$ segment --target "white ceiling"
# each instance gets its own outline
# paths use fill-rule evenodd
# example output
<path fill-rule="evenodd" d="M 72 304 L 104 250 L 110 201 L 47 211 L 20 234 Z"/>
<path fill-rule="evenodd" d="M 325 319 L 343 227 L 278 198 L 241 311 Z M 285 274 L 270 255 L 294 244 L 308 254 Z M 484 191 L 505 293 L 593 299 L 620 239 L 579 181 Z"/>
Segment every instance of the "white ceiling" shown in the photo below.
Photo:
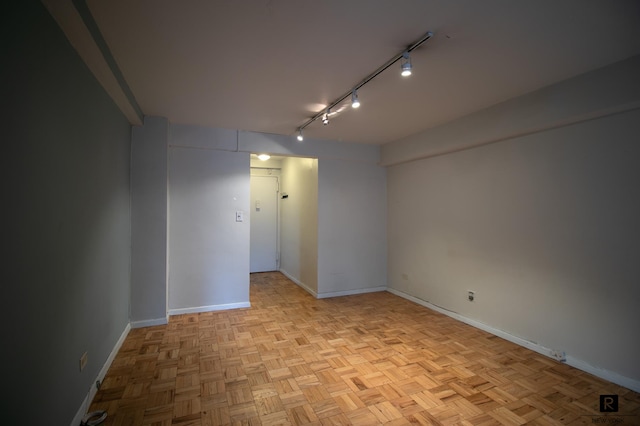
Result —
<path fill-rule="evenodd" d="M 172 122 L 290 135 L 295 134 L 297 128 L 396 54 L 430 30 L 436 35 L 411 54 L 415 73 L 407 79 L 399 76 L 399 62 L 359 90 L 362 106 L 357 110 L 346 110 L 333 118 L 327 127 L 316 121 L 305 130 L 306 137 L 373 144 L 387 143 L 587 71 L 640 54 L 640 2 L 636 0 L 482 0 L 268 0 L 86 0 L 90 10 L 110 50 L 144 115 L 166 116 Z M 54 15 L 76 48 L 90 33 L 72 30 L 63 17 Z M 71 0 L 43 0 L 53 13 L 51 3 L 71 4 Z"/>

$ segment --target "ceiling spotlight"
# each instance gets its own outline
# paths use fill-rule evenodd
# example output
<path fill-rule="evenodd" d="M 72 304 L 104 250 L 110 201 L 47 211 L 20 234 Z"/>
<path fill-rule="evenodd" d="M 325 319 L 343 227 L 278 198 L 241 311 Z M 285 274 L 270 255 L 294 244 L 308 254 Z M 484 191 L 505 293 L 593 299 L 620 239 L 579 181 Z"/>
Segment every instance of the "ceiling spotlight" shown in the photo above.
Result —
<path fill-rule="evenodd" d="M 329 123 L 329 119 L 328 116 L 330 112 L 330 110 L 327 110 L 322 117 L 322 121 L 324 125 L 327 125 Z"/>
<path fill-rule="evenodd" d="M 270 159 L 270 155 L 266 154 L 262 154 L 258 155 L 258 158 L 263 161 L 269 160 Z"/>
<path fill-rule="evenodd" d="M 405 77 L 411 75 L 412 73 L 412 67 L 410 55 L 408 51 L 405 51 L 402 56 L 401 65 L 401 75 Z"/>
<path fill-rule="evenodd" d="M 297 138 L 298 141 L 303 141 L 304 138 L 303 137 L 302 129 L 299 129 L 299 132 Z"/>
<path fill-rule="evenodd" d="M 359 99 L 358 98 L 357 91 L 354 89 L 352 92 L 352 102 L 351 104 L 352 108 L 358 108 L 360 105 Z"/>

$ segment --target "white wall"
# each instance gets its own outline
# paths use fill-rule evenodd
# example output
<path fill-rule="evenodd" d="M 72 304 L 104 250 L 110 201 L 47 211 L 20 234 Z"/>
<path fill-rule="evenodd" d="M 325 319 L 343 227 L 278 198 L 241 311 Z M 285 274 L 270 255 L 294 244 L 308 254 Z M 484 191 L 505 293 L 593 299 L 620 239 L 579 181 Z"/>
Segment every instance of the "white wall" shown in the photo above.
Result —
<path fill-rule="evenodd" d="M 249 234 L 250 155 L 246 153 L 187 148 L 173 145 L 169 150 L 169 314 L 175 314 L 249 306 Z M 244 222 L 235 222 L 235 211 L 244 211 Z"/>
<path fill-rule="evenodd" d="M 196 152 L 190 159 L 185 159 L 183 167 L 188 168 L 191 161 L 196 161 L 197 155 L 209 156 L 211 152 L 227 152 L 242 155 L 253 153 L 268 153 L 273 155 L 317 158 L 318 174 L 326 161 L 323 181 L 318 183 L 317 191 L 327 204 L 319 209 L 317 222 L 322 223 L 327 237 L 317 243 L 317 253 L 324 253 L 324 259 L 315 274 L 315 281 L 322 276 L 326 284 L 312 284 L 314 273 L 310 265 L 315 255 L 309 244 L 312 238 L 304 238 L 305 251 L 303 256 L 296 259 L 291 251 L 288 262 L 283 259 L 285 271 L 291 270 L 294 278 L 308 281 L 310 290 L 320 297 L 369 291 L 376 291 L 386 287 L 385 258 L 385 219 L 384 207 L 386 196 L 384 189 L 384 169 L 377 165 L 380 159 L 380 150 L 378 146 L 353 144 L 307 138 L 301 143 L 296 140 L 295 135 L 288 136 L 208 128 L 197 126 L 171 124 L 170 132 L 170 148 L 189 147 Z M 175 222 L 171 210 L 169 222 L 170 279 L 174 278 L 173 251 L 174 245 L 173 238 L 179 234 L 173 227 Z M 356 216 L 345 218 L 334 212 L 335 203 L 339 203 L 345 211 L 355 212 Z M 346 242 L 348 249 L 344 251 L 335 245 Z M 249 247 L 245 254 L 238 251 L 237 255 L 249 259 Z M 338 258 L 330 253 L 337 249 L 342 255 Z M 181 292 L 181 288 L 172 286 L 172 291 Z M 169 203 L 173 206 L 173 194 L 172 190 Z M 377 206 L 378 212 L 372 212 L 373 206 Z M 312 218 L 309 213 L 303 220 Z M 282 248 L 281 258 L 286 257 Z M 249 174 L 249 162 L 245 171 Z M 173 161 L 170 155 L 170 169 Z M 246 204 L 250 197 L 247 192 Z M 283 167 L 283 181 L 285 172 Z"/>
<path fill-rule="evenodd" d="M 380 160 L 380 147 L 376 145 L 368 145 L 307 138 L 302 142 L 297 141 L 296 135 L 279 135 L 242 131 L 238 131 L 234 146 L 231 142 L 225 144 L 225 149 L 236 150 L 246 152 L 267 153 L 273 155 L 304 157 L 323 159 L 340 159 L 377 164 Z M 207 129 L 197 128 L 201 130 L 193 130 L 192 133 L 198 133 L 212 139 L 219 140 L 217 129 Z M 180 133 L 187 134 L 186 130 Z"/>
<path fill-rule="evenodd" d="M 604 110 L 594 107 L 592 113 L 580 112 L 590 119 L 561 127 L 550 121 L 550 129 L 516 137 L 507 136 L 518 124 L 508 123 L 509 130 L 496 143 L 450 153 L 401 164 L 388 168 L 389 260 L 389 285 L 395 290 L 433 304 L 545 348 L 565 350 L 568 362 L 637 391 L 640 387 L 638 328 L 640 321 L 636 306 L 640 300 L 637 261 L 640 250 L 640 200 L 638 196 L 640 112 L 623 96 L 617 114 L 596 113 L 617 108 L 609 96 Z M 432 154 L 431 148 L 456 147 L 462 138 L 471 143 L 481 142 L 485 132 L 467 124 L 478 121 L 478 117 L 466 117 L 441 129 L 432 129 L 395 145 L 385 147 L 389 162 Z M 609 84 L 606 75 L 626 76 L 630 92 L 637 91 L 638 60 L 630 60 L 578 79 L 591 81 L 597 93 Z M 554 98 L 565 98 L 565 115 L 577 117 L 572 113 L 582 108 L 563 96 L 567 87 L 562 84 L 543 90 L 552 109 Z M 526 100 L 541 101 L 537 93 L 507 103 L 518 109 L 509 113 L 514 119 L 525 116 L 532 107 Z M 479 113 L 490 125 L 501 120 L 504 105 Z M 467 290 L 476 291 L 476 301 L 467 302 Z M 566 83 L 571 88 L 576 82 L 572 79 Z M 544 109 L 544 101 L 535 107 Z"/>
<path fill-rule="evenodd" d="M 265 161 L 258 159 L 252 157 L 250 161 L 251 171 L 251 175 L 279 175 L 280 170 L 282 167 L 282 158 L 271 158 Z"/>
<path fill-rule="evenodd" d="M 575 77 L 499 104 L 456 120 L 389 144 L 383 145 L 381 149 L 381 165 L 387 166 L 448 153 L 535 133 L 544 130 L 563 126 L 633 109 L 640 108 L 640 84 L 637 84 L 637 76 L 640 71 L 640 54 L 628 59 Z"/>
<path fill-rule="evenodd" d="M 167 206 L 167 159 L 169 122 L 164 117 L 145 117 L 144 126 L 133 127 L 132 134 L 131 161 L 131 225 L 132 229 L 131 244 L 132 248 L 131 269 L 131 306 L 130 319 L 134 327 L 166 323 L 167 315 Z"/>
<path fill-rule="evenodd" d="M 325 297 L 376 290 L 384 290 L 386 286 L 387 265 L 386 212 L 386 170 L 374 164 L 363 162 L 333 159 L 320 159 L 318 175 L 318 289 L 319 297 Z"/>
<path fill-rule="evenodd" d="M 288 136 L 246 132 L 238 132 L 238 149 L 256 152 L 266 152 L 271 154 L 316 157 L 318 161 L 318 272 L 317 297 L 326 297 L 386 289 L 386 212 L 385 170 L 378 165 L 380 158 L 380 146 L 354 144 L 305 138 L 304 143 L 297 142 L 295 135 Z"/>
<path fill-rule="evenodd" d="M 288 197 L 281 200 L 280 253 L 280 270 L 312 294 L 317 295 L 318 291 L 318 160 L 309 158 L 298 158 L 290 157 L 282 160 L 282 171 L 281 194 L 287 193 Z"/>

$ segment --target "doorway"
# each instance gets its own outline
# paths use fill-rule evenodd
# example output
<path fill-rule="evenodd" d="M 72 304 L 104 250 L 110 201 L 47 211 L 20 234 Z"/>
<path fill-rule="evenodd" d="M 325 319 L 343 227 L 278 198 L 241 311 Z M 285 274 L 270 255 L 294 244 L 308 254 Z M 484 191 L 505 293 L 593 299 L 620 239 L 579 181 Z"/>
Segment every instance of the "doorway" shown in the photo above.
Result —
<path fill-rule="evenodd" d="M 257 154 L 252 154 L 251 164 L 250 205 L 250 273 L 258 272 L 279 271 L 312 294 L 317 294 L 318 244 L 318 159 L 286 156 L 272 156 L 268 159 L 258 159 Z"/>
<path fill-rule="evenodd" d="M 250 269 L 250 273 L 274 271 L 278 270 L 278 236 L 279 232 L 278 221 L 278 203 L 279 181 L 278 176 L 259 176 L 251 175 L 250 180 Z"/>

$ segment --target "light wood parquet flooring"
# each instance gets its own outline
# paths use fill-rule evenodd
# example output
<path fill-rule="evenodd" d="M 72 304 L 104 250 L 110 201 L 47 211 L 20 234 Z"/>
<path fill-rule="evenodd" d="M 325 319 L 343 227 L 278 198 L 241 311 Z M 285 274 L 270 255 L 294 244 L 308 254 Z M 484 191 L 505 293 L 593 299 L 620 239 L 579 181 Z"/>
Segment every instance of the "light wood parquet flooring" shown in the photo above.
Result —
<path fill-rule="evenodd" d="M 107 425 L 339 425 L 519 425 L 593 424 L 595 419 L 604 417 L 599 411 L 599 394 L 619 394 L 620 413 L 611 413 L 626 424 L 640 424 L 640 395 L 548 358 L 386 292 L 317 300 L 277 272 L 251 275 L 251 308 L 175 316 L 166 325 L 131 330 L 93 401 L 90 410 L 108 409 Z"/>

